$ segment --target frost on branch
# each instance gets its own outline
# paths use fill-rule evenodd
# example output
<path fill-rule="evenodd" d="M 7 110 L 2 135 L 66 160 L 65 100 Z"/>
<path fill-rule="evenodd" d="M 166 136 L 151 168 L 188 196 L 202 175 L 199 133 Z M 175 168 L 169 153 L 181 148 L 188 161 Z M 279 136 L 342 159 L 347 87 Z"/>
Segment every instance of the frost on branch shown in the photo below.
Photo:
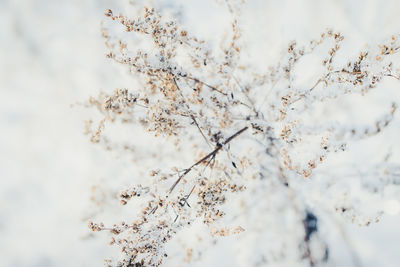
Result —
<path fill-rule="evenodd" d="M 326 175 L 318 170 L 331 154 L 346 152 L 352 143 L 381 134 L 396 117 L 397 106 L 395 102 L 389 104 L 380 117 L 365 125 L 356 121 L 345 124 L 323 114 L 316 119 L 315 113 L 322 111 L 320 107 L 351 95 L 362 97 L 378 87 L 384 79 L 400 79 L 393 60 L 397 59 L 400 46 L 399 36 L 393 36 L 379 46 L 361 52 L 343 65 L 337 60 L 345 38 L 338 32 L 328 30 L 304 46 L 292 41 L 285 50 L 282 60 L 261 74 L 254 72 L 252 66 L 241 61 L 241 53 L 245 47 L 241 38 L 240 16 L 230 4 L 232 22 L 226 38 L 218 48 L 192 34 L 173 20 L 167 20 L 153 9 L 146 8 L 140 17 L 132 18 L 106 11 L 108 22 L 103 25 L 102 32 L 109 50 L 107 57 L 127 67 L 140 85 L 134 88 L 120 88 L 109 94 L 105 93 L 89 100 L 88 105 L 96 107 L 103 117 L 97 125 L 87 125 L 93 143 L 108 143 L 102 131 L 113 122 L 139 124 L 151 134 L 165 138 L 175 145 L 176 152 L 190 150 L 192 157 L 188 166 L 173 167 L 172 171 L 155 168 L 149 171 L 149 185 L 131 183 L 133 187 L 124 189 L 119 195 L 120 204 L 127 205 L 131 202 L 140 203 L 141 211 L 135 210 L 137 220 L 106 226 L 102 223 L 89 222 L 89 227 L 94 231 L 108 230 L 112 235 L 111 244 L 119 246 L 122 252 L 122 258 L 113 263 L 117 266 L 160 266 L 168 257 L 167 244 L 183 231 L 200 222 L 209 227 L 210 236 L 222 238 L 233 233 L 248 247 L 254 247 L 253 256 L 246 261 L 248 266 L 271 263 L 270 259 L 284 264 L 306 262 L 313 267 L 329 260 L 329 244 L 318 234 L 319 217 L 336 211 L 353 222 L 365 225 L 377 220 L 382 213 L 381 208 L 373 210 L 360 203 L 358 199 L 373 198 L 388 185 L 398 185 L 398 165 L 390 163 L 385 158 L 375 166 L 345 166 Z M 307 85 L 298 83 L 301 72 L 301 64 L 311 56 L 320 56 L 320 71 L 314 81 Z M 311 192 L 326 192 L 326 198 L 316 198 Z M 253 240 L 267 244 L 260 249 Z M 355 187 L 360 189 L 356 192 L 350 192 Z"/>

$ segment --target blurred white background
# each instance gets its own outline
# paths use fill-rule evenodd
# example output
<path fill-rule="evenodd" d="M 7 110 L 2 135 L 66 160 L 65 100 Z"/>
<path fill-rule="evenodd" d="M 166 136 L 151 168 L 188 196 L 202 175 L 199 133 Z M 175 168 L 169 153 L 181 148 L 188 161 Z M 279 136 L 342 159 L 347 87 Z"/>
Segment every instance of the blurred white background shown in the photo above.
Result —
<path fill-rule="evenodd" d="M 1 92 L 0 119 L 0 266 L 102 266 L 104 258 L 111 254 L 110 249 L 104 241 L 89 237 L 87 221 L 90 216 L 90 187 L 100 179 L 113 180 L 113 168 L 127 165 L 105 151 L 92 145 L 83 133 L 84 127 L 83 121 L 89 117 L 82 108 L 69 106 L 77 102 L 82 102 L 102 89 L 109 91 L 116 87 L 127 87 L 131 81 L 125 70 L 106 59 L 104 55 L 106 51 L 100 32 L 100 24 L 104 17 L 104 11 L 109 8 L 129 15 L 129 1 L 96 0 L 0 0 L 0 88 Z M 293 39 L 306 40 L 315 37 L 328 26 L 340 31 L 347 37 L 345 46 L 356 52 L 367 43 L 376 43 L 392 34 L 400 32 L 400 2 L 396 0 L 335 0 L 329 1 L 249 0 L 246 8 L 243 12 L 244 29 L 248 37 L 249 57 L 255 60 L 267 59 L 266 66 L 272 64 L 278 57 L 283 45 Z M 399 266 L 400 214 L 392 215 L 385 215 L 382 221 L 367 228 L 348 225 L 349 238 L 360 259 L 360 266 Z M 165 1 L 130 1 L 139 5 L 144 2 L 168 9 L 182 15 L 180 21 L 210 40 L 217 25 L 223 26 L 219 13 L 221 6 L 210 0 Z M 205 261 L 213 262 L 211 253 Z"/>

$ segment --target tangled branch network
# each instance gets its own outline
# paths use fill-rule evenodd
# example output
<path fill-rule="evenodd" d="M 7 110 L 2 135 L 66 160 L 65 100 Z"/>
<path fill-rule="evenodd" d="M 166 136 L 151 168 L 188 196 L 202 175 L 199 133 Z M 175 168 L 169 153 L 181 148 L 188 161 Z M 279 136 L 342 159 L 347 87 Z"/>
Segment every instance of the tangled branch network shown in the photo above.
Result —
<path fill-rule="evenodd" d="M 147 8 L 134 19 L 108 11 L 101 30 L 108 50 L 107 57 L 127 67 L 138 84 L 135 88 L 118 88 L 112 93 L 103 93 L 90 99 L 86 105 L 96 107 L 102 117 L 97 123 L 89 122 L 86 128 L 92 142 L 112 148 L 114 140 L 107 138 L 105 130 L 118 122 L 140 126 L 150 134 L 174 145 L 173 154 L 181 159 L 181 165 L 171 167 L 172 171 L 158 168 L 156 161 L 146 177 L 136 177 L 129 188 L 121 189 L 118 201 L 135 216 L 134 220 L 107 226 L 103 223 L 88 222 L 93 231 L 110 231 L 111 244 L 118 246 L 121 252 L 119 258 L 105 261 L 108 266 L 159 266 L 176 260 L 184 264 L 200 259 L 203 249 L 200 242 L 210 242 L 234 236 L 240 252 L 236 255 L 239 266 L 325 266 L 330 260 L 330 245 L 319 229 L 320 222 L 324 221 L 334 229 L 340 229 L 340 225 L 329 224 L 332 212 L 340 214 L 349 221 L 362 225 L 377 221 L 384 214 L 382 206 L 370 204 L 379 202 L 385 188 L 390 187 L 398 193 L 400 166 L 390 159 L 390 153 L 371 164 L 357 165 L 357 161 L 340 162 L 338 166 L 328 160 L 332 155 L 351 153 L 351 145 L 383 134 L 397 118 L 397 101 L 387 103 L 380 116 L 365 124 L 356 120 L 344 122 L 334 116 L 341 113 L 346 99 L 362 99 L 375 90 L 383 90 L 379 85 L 387 79 L 400 80 L 400 74 L 393 62 L 399 62 L 400 41 L 398 35 L 390 36 L 386 41 L 345 60 L 341 59 L 340 49 L 344 42 L 344 35 L 329 29 L 306 44 L 291 43 L 285 48 L 280 61 L 259 73 L 253 66 L 244 63 L 241 56 L 246 49 L 240 26 L 240 15 L 235 5 L 227 1 L 232 20 L 230 28 L 218 47 L 193 35 L 174 20 L 167 19 L 152 8 Z M 298 85 L 303 62 L 319 56 L 319 71 L 308 85 Z M 182 233 L 193 238 L 180 243 L 176 241 Z M 208 235 L 196 234 L 196 227 L 208 231 Z M 183 247 L 185 253 L 174 253 L 174 247 Z M 169 164 L 164 157 L 163 164 Z"/>

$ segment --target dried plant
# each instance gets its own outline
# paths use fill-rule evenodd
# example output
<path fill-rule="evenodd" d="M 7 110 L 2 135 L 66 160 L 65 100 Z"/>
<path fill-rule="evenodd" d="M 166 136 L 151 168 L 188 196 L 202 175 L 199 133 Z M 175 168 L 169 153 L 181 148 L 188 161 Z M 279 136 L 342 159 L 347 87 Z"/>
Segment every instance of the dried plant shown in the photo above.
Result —
<path fill-rule="evenodd" d="M 92 231 L 108 231 L 112 234 L 111 243 L 121 248 L 121 258 L 116 261 L 105 260 L 109 266 L 158 266 L 168 259 L 167 244 L 180 232 L 199 221 L 206 225 L 214 238 L 235 234 L 244 240 L 254 238 L 250 247 L 257 247 L 256 241 L 264 240 L 263 247 L 254 250 L 255 256 L 246 266 L 269 264 L 279 262 L 289 264 L 305 261 L 314 266 L 329 260 L 329 246 L 318 234 L 318 216 L 325 216 L 335 210 L 356 223 L 367 225 L 383 214 L 381 210 L 368 211 L 354 199 L 348 186 L 349 180 L 358 182 L 364 174 L 351 175 L 351 179 L 343 179 L 343 174 L 318 172 L 318 168 L 332 154 L 347 150 L 349 142 L 378 135 L 388 127 L 396 115 L 397 105 L 393 103 L 387 107 L 385 114 L 371 125 L 360 125 L 356 122 L 346 125 L 328 116 L 313 117 L 319 106 L 350 95 L 361 97 L 377 87 L 386 78 L 399 80 L 400 76 L 392 62 L 400 49 L 399 35 L 393 36 L 377 47 L 363 51 L 343 65 L 337 59 L 345 37 L 330 29 L 303 46 L 293 41 L 289 44 L 281 61 L 261 74 L 254 72 L 252 66 L 241 63 L 242 44 L 239 15 L 232 3 L 228 7 L 232 15 L 231 29 L 218 49 L 193 35 L 173 20 L 166 20 L 152 8 L 146 8 L 140 17 L 132 19 L 107 10 L 105 14 L 114 26 L 120 24 L 126 33 L 103 26 L 102 32 L 109 50 L 108 57 L 119 63 L 127 66 L 141 85 L 134 89 L 117 89 L 111 94 L 103 93 L 89 100 L 88 105 L 96 107 L 103 117 L 97 125 L 88 124 L 87 131 L 93 143 L 108 144 L 108 140 L 103 133 L 104 127 L 116 121 L 142 125 L 148 132 L 172 142 L 177 152 L 190 150 L 193 156 L 192 165 L 173 167 L 173 172 L 157 169 L 149 170 L 150 185 L 138 184 L 123 190 L 119 195 L 122 206 L 134 201 L 142 206 L 135 221 L 106 226 L 102 223 L 88 222 Z M 399 184 L 399 167 L 383 159 L 374 166 L 364 166 L 363 172 L 375 177 L 372 182 L 362 178 L 362 188 L 381 187 L 391 184 Z M 320 77 L 307 86 L 297 84 L 299 66 L 308 56 L 325 54 L 320 60 Z M 316 189 L 327 198 L 318 201 L 308 194 Z M 361 190 L 359 194 L 374 195 L 377 190 Z M 195 248 L 190 248 L 186 260 L 192 260 Z M 342 166 L 343 171 L 353 173 L 354 167 Z M 229 226 L 222 222 L 224 217 L 231 218 Z"/>

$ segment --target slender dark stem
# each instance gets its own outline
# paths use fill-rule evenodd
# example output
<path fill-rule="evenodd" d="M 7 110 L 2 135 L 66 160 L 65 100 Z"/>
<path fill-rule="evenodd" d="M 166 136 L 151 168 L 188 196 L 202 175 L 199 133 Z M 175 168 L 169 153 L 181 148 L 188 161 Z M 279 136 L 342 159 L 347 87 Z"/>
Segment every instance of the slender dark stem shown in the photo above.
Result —
<path fill-rule="evenodd" d="M 210 146 L 210 144 L 206 137 L 202 131 L 194 115 L 192 113 L 190 116 L 193 121 L 197 127 L 203 137 L 208 145 Z M 180 88 L 175 78 L 173 78 L 174 83 L 178 90 L 179 90 L 180 94 L 184 100 L 184 97 Z M 188 108 L 189 110 L 189 107 Z"/>
<path fill-rule="evenodd" d="M 248 127 L 246 126 L 225 140 L 222 145 L 220 144 L 211 152 L 202 158 L 184 171 L 178 178 L 171 187 L 169 191 L 169 193 L 171 193 L 184 176 L 188 174 L 193 168 L 202 163 L 210 158 L 214 156 L 222 149 L 223 145 L 225 145 L 227 144 L 242 133 L 248 129 Z"/>
<path fill-rule="evenodd" d="M 202 136 L 208 145 L 211 147 L 211 146 L 208 140 L 204 134 L 195 118 L 194 115 L 191 115 L 191 117 L 196 126 L 200 132 Z"/>
<path fill-rule="evenodd" d="M 203 84 L 208 87 L 212 90 L 217 92 L 223 95 L 227 96 L 228 94 L 224 92 L 223 92 L 215 87 L 204 82 L 199 80 L 199 79 L 193 77 L 187 76 L 185 77 L 183 77 L 194 81 L 197 83 Z"/>
<path fill-rule="evenodd" d="M 197 78 L 189 76 L 178 75 L 181 77 L 185 79 L 188 79 L 193 81 L 199 84 L 202 84 L 206 86 L 212 90 L 213 91 L 215 91 L 227 97 L 228 97 L 228 93 L 222 91 L 214 86 L 213 86 L 202 81 Z M 246 108 L 252 109 L 252 107 L 251 107 L 245 103 L 239 100 L 237 100 L 238 103 L 242 105 L 248 107 Z"/>

